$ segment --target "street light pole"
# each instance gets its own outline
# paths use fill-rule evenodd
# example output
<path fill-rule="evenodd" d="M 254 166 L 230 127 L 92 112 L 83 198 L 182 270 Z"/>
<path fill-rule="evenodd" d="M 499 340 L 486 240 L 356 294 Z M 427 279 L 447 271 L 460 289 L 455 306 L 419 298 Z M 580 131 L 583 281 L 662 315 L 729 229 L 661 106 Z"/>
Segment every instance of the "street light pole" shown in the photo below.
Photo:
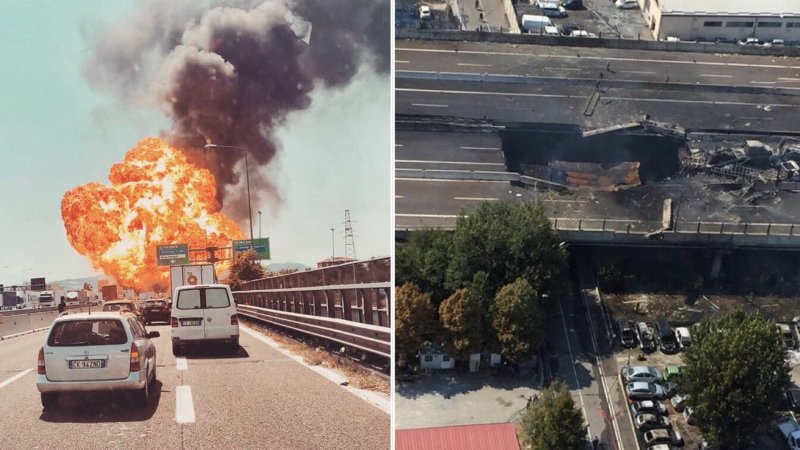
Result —
<path fill-rule="evenodd" d="M 259 209 L 259 211 L 257 211 L 259 218 L 259 239 L 263 238 L 262 237 L 262 232 L 261 221 L 262 213 Z"/>
<path fill-rule="evenodd" d="M 250 190 L 249 175 L 248 153 L 249 153 L 247 148 L 239 146 L 220 145 L 214 144 L 207 144 L 203 147 L 208 149 L 217 148 L 227 148 L 238 149 L 243 151 L 245 155 L 245 162 L 246 178 L 248 201 L 249 224 L 250 232 L 251 247 L 252 249 L 253 231 L 251 202 Z"/>
<path fill-rule="evenodd" d="M 331 262 L 333 262 L 335 257 L 335 249 L 334 244 L 335 246 L 334 233 L 334 228 L 330 228 L 330 230 L 332 234 L 332 255 Z"/>

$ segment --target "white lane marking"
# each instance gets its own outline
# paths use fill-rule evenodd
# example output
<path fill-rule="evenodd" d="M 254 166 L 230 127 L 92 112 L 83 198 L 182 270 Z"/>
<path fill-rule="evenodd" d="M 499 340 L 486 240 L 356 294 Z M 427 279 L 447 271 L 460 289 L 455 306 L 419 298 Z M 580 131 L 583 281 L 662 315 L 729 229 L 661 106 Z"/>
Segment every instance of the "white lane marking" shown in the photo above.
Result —
<path fill-rule="evenodd" d="M 447 164 L 470 165 L 483 165 L 502 166 L 506 165 L 503 163 L 481 162 L 471 162 L 449 161 L 438 161 L 416 160 L 396 160 L 395 163 L 415 163 L 438 164 Z"/>
<path fill-rule="evenodd" d="M 781 81 L 796 82 L 800 82 L 800 79 L 796 78 L 791 78 L 779 77 L 778 80 Z"/>
<path fill-rule="evenodd" d="M 391 416 L 391 401 L 389 396 L 383 396 L 375 392 L 356 388 L 346 383 L 347 379 L 334 370 L 318 366 L 311 366 L 306 363 L 303 358 L 281 347 L 278 343 L 266 336 L 246 326 L 240 326 L 240 330 L 251 336 L 261 342 L 271 347 L 285 356 L 323 377 L 329 381 L 334 383 L 355 396 L 374 406 L 386 414 Z"/>
<path fill-rule="evenodd" d="M 0 384 L 0 388 L 2 388 L 12 383 L 18 379 L 24 376 L 33 370 L 32 368 L 29 368 L 9 378 L 1 383 Z"/>
<path fill-rule="evenodd" d="M 542 69 L 547 70 L 560 70 L 577 71 L 581 71 L 585 69 L 580 68 L 559 67 L 545 67 Z"/>
<path fill-rule="evenodd" d="M 472 54 L 496 56 L 509 56 L 531 58 L 541 57 L 546 58 L 573 59 L 612 61 L 624 61 L 646 63 L 699 65 L 738 67 L 767 68 L 788 69 L 800 69 L 800 66 L 787 66 L 767 64 L 756 64 L 727 62 L 670 60 L 660 59 L 648 59 L 616 57 L 580 55 L 553 55 L 539 54 L 535 55 L 523 53 L 507 52 L 495 52 L 462 50 L 432 49 L 424 49 L 404 48 L 396 47 L 395 51 L 438 53 L 449 53 Z"/>
<path fill-rule="evenodd" d="M 731 78 L 734 76 L 732 75 L 714 74 L 700 74 L 700 76 L 705 77 L 710 77 L 727 78 Z"/>
<path fill-rule="evenodd" d="M 177 357 L 176 360 L 176 370 L 188 370 L 188 362 L 186 358 L 184 357 Z"/>
<path fill-rule="evenodd" d="M 482 150 L 497 151 L 501 149 L 498 147 L 477 147 L 463 146 L 459 148 L 461 149 L 468 150 Z"/>
<path fill-rule="evenodd" d="M 401 195 L 395 195 L 395 197 L 396 199 L 401 198 L 405 198 L 405 196 Z"/>
<path fill-rule="evenodd" d="M 176 386 L 176 421 L 181 424 L 194 423 L 196 419 L 194 410 L 191 390 L 191 386 Z"/>
<path fill-rule="evenodd" d="M 447 106 L 449 105 L 435 104 L 425 104 L 413 103 L 410 105 L 415 106 L 426 107 L 445 108 L 449 107 Z"/>
<path fill-rule="evenodd" d="M 774 81 L 770 82 L 771 81 L 751 81 L 752 84 L 775 84 L 778 82 Z"/>
<path fill-rule="evenodd" d="M 454 197 L 454 200 L 478 201 L 496 201 L 500 199 L 498 198 L 489 198 L 469 197 Z"/>
<path fill-rule="evenodd" d="M 571 346 L 570 339 L 565 322 L 563 309 L 559 301 L 559 308 L 563 327 L 568 347 L 569 354 L 575 381 L 575 385 L 579 387 L 577 388 L 581 405 L 583 412 L 584 417 L 588 417 L 583 399 L 582 390 L 580 386 L 576 368 L 576 360 L 573 354 Z M 592 436 L 590 427 L 587 422 L 587 434 L 590 438 Z"/>
<path fill-rule="evenodd" d="M 621 73 L 638 74 L 655 74 L 655 72 L 647 71 L 627 71 L 623 70 L 619 72 Z"/>
<path fill-rule="evenodd" d="M 404 214 L 396 213 L 395 216 L 398 217 L 407 217 L 430 218 L 456 218 L 459 216 L 455 215 L 446 215 L 424 214 Z"/>
<path fill-rule="evenodd" d="M 408 64 L 409 62 L 410 61 L 400 60 L 395 60 L 395 63 L 398 64 Z"/>
<path fill-rule="evenodd" d="M 486 92 L 476 91 L 468 91 L 446 90 L 424 89 L 395 88 L 395 92 L 418 92 L 427 93 L 450 94 L 482 95 L 495 95 L 510 96 L 533 97 L 558 98 L 576 98 L 583 99 L 588 98 L 585 96 L 577 96 L 550 94 L 515 93 L 509 93 L 485 91 Z M 412 106 L 419 106 L 416 104 L 412 104 Z"/>
<path fill-rule="evenodd" d="M 480 67 L 493 67 L 489 64 L 481 64 L 463 63 L 457 63 L 458 66 Z"/>
<path fill-rule="evenodd" d="M 395 147 L 403 147 L 403 144 L 395 144 Z"/>
<path fill-rule="evenodd" d="M 423 178 L 410 178 L 396 177 L 394 181 L 412 181 L 435 182 L 451 182 L 474 183 L 497 183 L 509 185 L 509 181 L 493 180 L 469 180 L 447 179 Z"/>

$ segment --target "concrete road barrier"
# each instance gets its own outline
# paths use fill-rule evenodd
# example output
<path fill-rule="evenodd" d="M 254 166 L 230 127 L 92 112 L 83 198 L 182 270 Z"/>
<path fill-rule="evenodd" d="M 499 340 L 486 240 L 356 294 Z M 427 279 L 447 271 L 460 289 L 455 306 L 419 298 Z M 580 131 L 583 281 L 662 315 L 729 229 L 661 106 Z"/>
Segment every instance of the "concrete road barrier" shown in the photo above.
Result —
<path fill-rule="evenodd" d="M 38 329 L 49 327 L 59 314 L 57 308 L 43 308 L 41 309 L 19 310 L 2 313 L 2 319 L 0 319 L 0 339 L 10 336 Z M 69 307 L 67 311 L 74 312 L 81 312 L 87 309 L 80 307 Z"/>

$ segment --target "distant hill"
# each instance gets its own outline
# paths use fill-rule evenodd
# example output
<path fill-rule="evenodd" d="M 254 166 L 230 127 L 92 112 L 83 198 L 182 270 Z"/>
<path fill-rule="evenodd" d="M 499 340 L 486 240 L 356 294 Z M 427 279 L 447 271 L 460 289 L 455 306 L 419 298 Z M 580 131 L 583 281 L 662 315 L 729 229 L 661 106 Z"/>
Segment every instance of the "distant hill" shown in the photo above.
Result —
<path fill-rule="evenodd" d="M 293 262 L 285 262 L 281 263 L 272 263 L 267 265 L 266 269 L 273 272 L 278 272 L 282 270 L 289 269 L 296 269 L 299 271 L 304 271 L 312 268 L 304 264 Z"/>

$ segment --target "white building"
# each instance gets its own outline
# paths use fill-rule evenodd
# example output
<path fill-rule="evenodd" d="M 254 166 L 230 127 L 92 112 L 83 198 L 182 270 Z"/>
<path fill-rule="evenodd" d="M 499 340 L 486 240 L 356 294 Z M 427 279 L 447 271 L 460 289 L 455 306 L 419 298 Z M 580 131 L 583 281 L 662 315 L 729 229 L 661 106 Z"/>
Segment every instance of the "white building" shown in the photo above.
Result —
<path fill-rule="evenodd" d="M 421 369 L 453 369 L 455 360 L 449 355 L 439 346 L 426 341 L 419 350 L 420 364 Z"/>
<path fill-rule="evenodd" d="M 699 39 L 734 41 L 752 37 L 765 41 L 782 38 L 785 42 L 800 42 L 800 0 L 638 0 L 648 26 L 655 39 L 662 40 L 668 37 L 675 37 L 688 41 Z"/>

